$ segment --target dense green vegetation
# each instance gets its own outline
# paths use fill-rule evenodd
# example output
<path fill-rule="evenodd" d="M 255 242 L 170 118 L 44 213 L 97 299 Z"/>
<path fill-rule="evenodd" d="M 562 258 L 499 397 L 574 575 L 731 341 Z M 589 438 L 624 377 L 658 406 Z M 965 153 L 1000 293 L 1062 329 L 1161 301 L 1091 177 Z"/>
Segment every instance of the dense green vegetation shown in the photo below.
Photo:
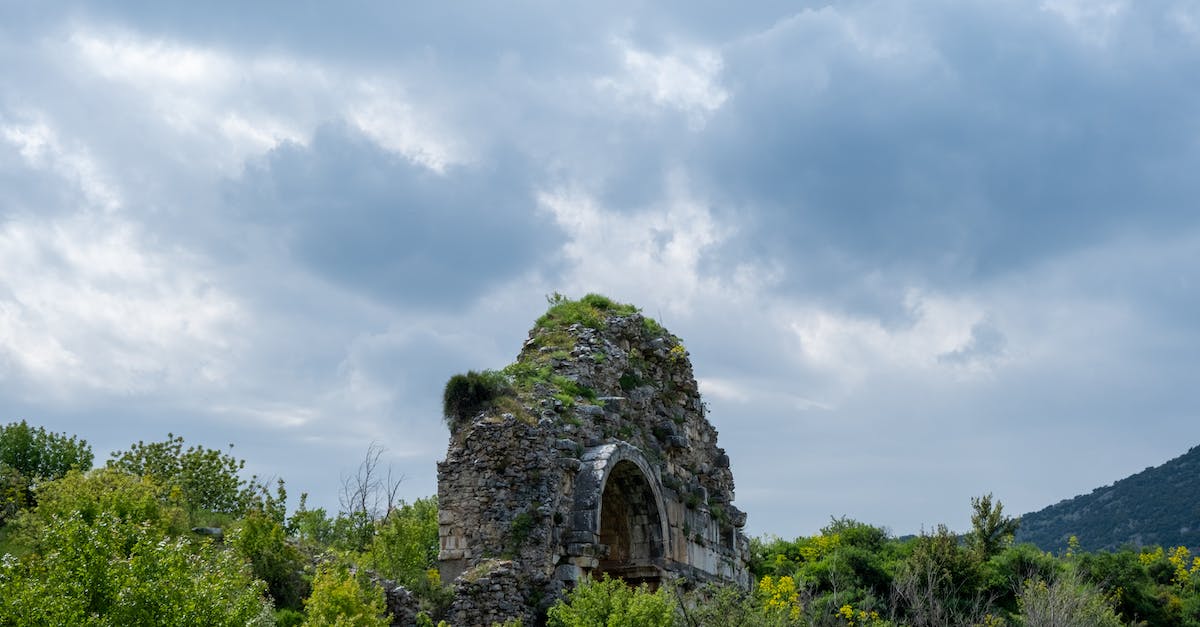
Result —
<path fill-rule="evenodd" d="M 631 589 L 609 580 L 587 582 L 550 610 L 551 625 L 807 626 L 912 627 L 959 626 L 1037 626 L 1102 627 L 1122 625 L 1200 626 L 1200 560 L 1183 547 L 1165 550 L 1160 547 L 1129 548 L 1116 552 L 1082 553 L 1074 544 L 1061 555 L 1046 553 L 1029 544 L 1012 545 L 1011 532 L 1018 521 L 1003 516 L 1001 505 L 988 496 L 973 500 L 974 528 L 962 537 L 942 527 L 908 540 L 896 539 L 880 528 L 848 519 L 835 519 L 817 535 L 791 540 L 764 538 L 753 541 L 754 590 L 706 586 L 688 590 L 670 586 L 655 592 Z"/>
<path fill-rule="evenodd" d="M 180 436 L 135 444 L 95 470 L 87 441 L 19 422 L 0 427 L 0 454 L 6 479 L 0 506 L 0 624 L 160 625 L 388 625 L 381 580 L 408 587 L 423 606 L 422 624 L 436 624 L 449 604 L 450 592 L 437 577 L 437 501 L 430 497 L 410 504 L 394 500 L 397 483 L 380 475 L 380 447 L 371 445 L 356 477 L 346 480 L 339 513 L 308 508 L 305 494 L 289 517 L 283 481 L 272 488 L 242 474 L 244 463 L 227 452 L 186 444 Z M 791 539 L 768 537 L 752 540 L 752 590 L 673 583 L 652 591 L 609 580 L 584 582 L 548 610 L 550 625 L 782 625 L 863 627 L 956 625 L 1007 626 L 1070 625 L 1200 626 L 1200 558 L 1185 546 L 1133 546 L 1087 553 L 1074 538 L 1054 554 L 1014 540 L 1024 523 L 1005 515 L 1000 501 L 988 495 L 971 500 L 972 530 L 960 536 L 941 526 L 913 538 L 897 539 L 883 528 L 839 517 L 815 535 Z"/>
<path fill-rule="evenodd" d="M 1103 487 L 1024 516 L 1017 540 L 1031 542 L 1047 550 L 1065 551 L 1068 538 L 1073 535 L 1084 550 L 1116 550 L 1128 543 L 1200 547 L 1200 508 L 1194 495 L 1200 494 L 1200 447 L 1194 447 L 1181 456 Z"/>
<path fill-rule="evenodd" d="M 373 492 L 396 488 L 375 475 L 380 449 L 373 444 L 358 477 L 347 483 L 346 509 L 330 517 L 323 509 L 307 509 L 305 495 L 289 518 L 283 481 L 272 490 L 253 477 L 242 477 L 244 462 L 223 451 L 185 444 L 182 438 L 171 434 L 163 442 L 140 442 L 114 455 L 103 468 L 91 469 L 92 451 L 84 441 L 43 431 L 22 422 L 0 427 L 0 444 L 6 476 L 0 505 L 0 625 L 134 625 L 387 625 L 381 579 L 408 586 L 430 614 L 438 615 L 450 598 L 436 575 L 437 507 L 435 498 L 394 502 Z"/>

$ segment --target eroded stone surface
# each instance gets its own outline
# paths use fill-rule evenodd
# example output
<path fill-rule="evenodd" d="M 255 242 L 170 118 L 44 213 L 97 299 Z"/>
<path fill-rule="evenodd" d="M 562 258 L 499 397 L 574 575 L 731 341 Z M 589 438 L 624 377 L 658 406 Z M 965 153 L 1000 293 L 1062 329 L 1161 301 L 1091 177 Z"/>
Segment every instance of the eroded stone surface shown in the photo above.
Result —
<path fill-rule="evenodd" d="M 455 613 L 467 616 L 486 607 L 524 607 L 525 617 L 538 614 L 556 594 L 586 574 L 608 574 L 639 583 L 684 578 L 686 582 L 723 581 L 748 587 L 748 543 L 741 530 L 747 517 L 733 505 L 734 485 L 728 456 L 717 445 L 717 432 L 707 420 L 688 356 L 679 340 L 637 314 L 608 317 L 600 330 L 576 324 L 563 329 L 534 329 L 517 361 L 549 366 L 551 371 L 595 393 L 565 400 L 548 386 L 535 385 L 519 397 L 524 415 L 484 413 L 452 435 L 446 459 L 439 463 L 439 501 L 440 569 L 444 581 L 459 578 Z M 479 589 L 480 572 L 496 568 L 497 559 L 504 559 L 503 585 Z"/>

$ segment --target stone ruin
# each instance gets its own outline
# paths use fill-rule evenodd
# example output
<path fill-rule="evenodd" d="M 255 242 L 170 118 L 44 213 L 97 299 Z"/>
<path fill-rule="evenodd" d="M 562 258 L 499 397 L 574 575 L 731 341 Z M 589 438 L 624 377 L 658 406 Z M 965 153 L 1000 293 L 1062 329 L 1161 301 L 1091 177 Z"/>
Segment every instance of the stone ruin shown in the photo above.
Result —
<path fill-rule="evenodd" d="M 749 544 L 742 530 L 747 516 L 733 505 L 734 487 L 729 458 L 717 444 L 717 432 L 707 419 L 688 355 L 679 339 L 633 308 L 591 295 L 579 301 L 556 301 L 531 332 L 515 363 L 503 371 L 512 395 L 453 426 L 446 459 L 438 464 L 440 572 L 443 582 L 454 580 L 456 599 L 447 618 L 455 625 L 500 623 L 517 617 L 529 625 L 543 623 L 546 608 L 565 590 L 585 576 L 608 576 L 654 587 L 668 580 L 687 586 L 713 581 L 749 587 Z M 585 302 L 596 317 L 574 323 L 564 312 Z"/>

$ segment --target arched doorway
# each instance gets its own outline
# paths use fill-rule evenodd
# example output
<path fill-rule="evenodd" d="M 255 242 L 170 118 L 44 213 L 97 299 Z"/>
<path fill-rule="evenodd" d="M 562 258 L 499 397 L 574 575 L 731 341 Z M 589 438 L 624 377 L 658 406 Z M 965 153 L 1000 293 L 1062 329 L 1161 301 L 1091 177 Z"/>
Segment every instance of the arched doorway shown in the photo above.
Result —
<path fill-rule="evenodd" d="M 601 556 L 594 575 L 607 575 L 624 580 L 634 585 L 646 583 L 655 588 L 662 577 L 662 567 L 664 554 L 663 521 L 655 493 L 642 470 L 630 460 L 620 460 L 613 467 L 605 483 L 601 500 L 599 534 L 599 543 L 608 549 Z"/>

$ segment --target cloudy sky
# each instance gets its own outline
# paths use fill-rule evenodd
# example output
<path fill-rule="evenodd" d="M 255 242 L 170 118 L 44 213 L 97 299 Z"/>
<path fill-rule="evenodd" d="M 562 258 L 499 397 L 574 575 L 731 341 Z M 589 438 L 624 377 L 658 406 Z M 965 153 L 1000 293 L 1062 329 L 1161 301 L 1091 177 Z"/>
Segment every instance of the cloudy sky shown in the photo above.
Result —
<path fill-rule="evenodd" d="M 173 432 L 194 443 L 233 449 L 258 474 L 286 478 L 291 492 L 336 509 L 339 476 L 352 471 L 372 441 L 383 444 L 409 499 L 432 494 L 448 436 L 439 414 L 441 386 L 456 371 L 504 366 L 514 357 L 549 293 L 600 292 L 640 306 L 684 339 L 737 479 L 737 504 L 750 513 L 750 533 L 813 534 L 833 516 L 845 515 L 907 533 L 939 523 L 968 527 L 970 497 L 992 491 L 1013 514 L 1035 510 L 1181 454 L 1200 441 L 1200 82 L 1200 7 L 1187 0 L 884 1 L 821 3 L 607 3 L 565 7 L 557 3 L 214 3 L 0 3 L 0 423 L 23 419 L 89 439 L 98 456 Z"/>

